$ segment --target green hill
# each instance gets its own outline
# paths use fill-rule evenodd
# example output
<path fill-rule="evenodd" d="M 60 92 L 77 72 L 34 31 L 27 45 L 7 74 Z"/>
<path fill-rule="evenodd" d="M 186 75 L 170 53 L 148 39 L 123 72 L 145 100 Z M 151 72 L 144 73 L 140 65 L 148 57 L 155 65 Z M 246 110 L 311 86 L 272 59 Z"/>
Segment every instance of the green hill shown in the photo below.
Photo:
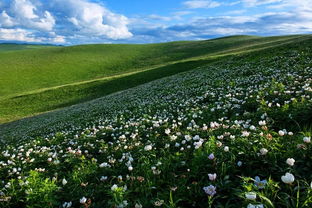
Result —
<path fill-rule="evenodd" d="M 40 45 L 24 44 L 18 44 L 4 43 L 0 43 L 0 52 L 16 51 L 21 50 L 39 49 L 46 48 L 50 48 L 55 47 L 57 46 L 49 45 Z"/>
<path fill-rule="evenodd" d="M 20 105 L 35 103 L 45 105 L 45 100 L 60 98 L 62 102 L 66 100 L 66 96 L 83 100 L 99 96 L 103 91 L 109 95 L 36 116 L 0 125 L 0 186 L 0 207 L 155 207 L 183 208 L 196 207 L 200 208 L 213 207 L 219 208 L 256 207 L 265 207 L 308 208 L 312 207 L 311 175 L 312 163 L 312 69 L 312 36 L 297 36 L 261 39 L 251 44 L 243 37 L 234 37 L 208 41 L 170 43 L 181 47 L 173 47 L 175 51 L 182 50 L 188 44 L 192 45 L 187 58 L 175 61 L 143 71 L 120 74 L 113 78 L 101 78 L 94 81 L 74 83 L 66 86 L 47 89 L 16 97 Z M 211 47 L 209 51 L 199 52 L 195 57 L 196 48 L 208 43 L 212 45 L 217 41 L 234 41 L 242 38 L 247 42 L 236 47 L 225 47 L 221 50 Z M 11 99 L 7 101 L 6 107 L 12 110 L 18 107 Z M 165 53 L 160 58 L 173 57 L 173 54 Z"/>
<path fill-rule="evenodd" d="M 290 36 L 272 37 L 238 36 L 202 41 L 190 41 L 140 45 L 117 45 L 113 44 L 103 45 L 85 45 L 66 47 L 51 47 L 28 50 L 8 51 L 0 54 L 0 123 L 11 121 L 25 117 L 67 106 L 96 98 L 166 76 L 172 75 L 186 70 L 190 70 L 209 63 L 223 56 L 249 52 L 288 43 L 310 37 L 311 36 Z"/>

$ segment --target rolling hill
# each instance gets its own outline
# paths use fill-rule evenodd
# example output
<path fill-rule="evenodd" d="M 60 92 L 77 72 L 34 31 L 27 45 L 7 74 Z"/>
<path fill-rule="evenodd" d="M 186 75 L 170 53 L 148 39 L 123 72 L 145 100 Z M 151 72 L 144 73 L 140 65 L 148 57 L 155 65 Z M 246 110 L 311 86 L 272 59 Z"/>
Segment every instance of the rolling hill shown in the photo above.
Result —
<path fill-rule="evenodd" d="M 158 54 L 160 59 L 169 61 L 162 64 L 153 56 L 154 67 L 142 68 L 114 75 L 107 71 L 107 76 L 45 88 L 39 88 L 9 99 L 5 99 L 7 110 L 21 112 L 19 106 L 49 105 L 44 103 L 59 99 L 62 104 L 71 96 L 74 105 L 39 115 L 0 125 L 0 201 L 2 207 L 90 207 L 156 207 L 183 208 L 196 207 L 200 208 L 213 207 L 235 208 L 239 207 L 256 208 L 268 207 L 307 208 L 312 207 L 311 175 L 312 161 L 312 40 L 311 36 L 302 36 L 263 38 L 239 36 L 207 41 L 168 43 L 175 53 Z M 205 44 L 210 45 L 209 52 L 199 48 Z M 188 57 L 178 51 L 188 50 Z M 48 49 L 35 49 L 32 53 Z M 237 46 L 228 46 L 236 41 Z M 95 46 L 76 46 L 81 48 Z"/>
<path fill-rule="evenodd" d="M 9 46 L 2 46 L 0 58 L 1 65 L 0 70 L 0 123 L 3 123 L 34 115 L 83 102 L 104 96 L 108 94 L 139 85 L 160 78 L 206 65 L 225 57 L 274 47 L 310 38 L 309 34 L 295 36 L 266 37 L 244 36 L 237 36 L 201 41 L 188 41 L 157 44 L 137 45 L 85 45 L 66 47 L 47 47 L 23 50 L 4 50 Z"/>

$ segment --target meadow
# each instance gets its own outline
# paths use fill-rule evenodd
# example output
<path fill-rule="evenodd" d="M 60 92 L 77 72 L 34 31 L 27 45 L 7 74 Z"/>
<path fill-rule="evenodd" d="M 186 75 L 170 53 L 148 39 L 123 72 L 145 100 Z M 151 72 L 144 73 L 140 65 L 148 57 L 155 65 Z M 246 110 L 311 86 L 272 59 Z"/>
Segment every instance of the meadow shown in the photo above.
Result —
<path fill-rule="evenodd" d="M 133 207 L 137 208 L 146 207 L 234 207 L 260 208 L 265 207 L 307 208 L 312 206 L 312 149 L 311 145 L 312 127 L 312 61 L 311 57 L 312 41 L 311 36 L 300 36 L 277 44 L 242 47 L 234 45 L 217 55 L 213 51 L 214 57 L 204 55 L 198 58 L 176 63 L 173 68 L 174 73 L 169 73 L 172 65 L 167 65 L 164 76 L 156 70 L 146 82 L 134 82 L 129 89 L 118 87 L 102 97 L 55 111 L 9 123 L 0 125 L 0 137 L 2 144 L 0 150 L 0 207 L 87 207 Z M 121 83 L 131 83 L 132 78 L 127 77 Z M 153 73 L 149 70 L 140 73 Z M 225 38 L 214 41 L 229 40 Z"/>
<path fill-rule="evenodd" d="M 306 34 L 296 36 L 261 37 L 251 36 L 238 36 L 202 41 L 187 41 L 157 44 L 129 45 L 118 45 L 114 44 L 100 45 L 86 45 L 66 47 L 46 47 L 31 49 L 32 46 L 15 45 L 9 46 L 0 46 L 0 124 L 39 114 L 97 98 L 154 80 L 206 65 L 228 56 L 263 49 L 309 38 Z M 26 47 L 30 48 L 25 51 Z"/>

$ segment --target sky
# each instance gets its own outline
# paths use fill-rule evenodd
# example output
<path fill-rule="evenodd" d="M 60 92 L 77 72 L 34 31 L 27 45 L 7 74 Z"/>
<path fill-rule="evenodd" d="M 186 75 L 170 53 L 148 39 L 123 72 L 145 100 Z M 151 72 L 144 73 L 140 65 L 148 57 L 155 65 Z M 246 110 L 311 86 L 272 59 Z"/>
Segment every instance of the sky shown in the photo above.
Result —
<path fill-rule="evenodd" d="M 97 43 L 153 43 L 184 40 L 201 40 L 233 35 L 251 35 L 266 36 L 296 34 L 306 34 L 312 32 L 312 0 L 0 0 L 0 42 L 32 43 L 45 44 L 71 45 Z"/>

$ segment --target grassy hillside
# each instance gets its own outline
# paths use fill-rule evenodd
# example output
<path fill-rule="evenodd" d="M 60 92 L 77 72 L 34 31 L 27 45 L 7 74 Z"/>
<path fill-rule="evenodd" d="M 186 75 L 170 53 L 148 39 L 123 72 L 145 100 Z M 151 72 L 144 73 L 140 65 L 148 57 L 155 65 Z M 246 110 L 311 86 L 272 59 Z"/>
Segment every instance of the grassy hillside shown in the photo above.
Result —
<path fill-rule="evenodd" d="M 273 44 L 253 50 L 246 48 L 242 51 L 222 56 L 202 58 L 205 66 L 163 78 L 129 89 L 108 95 L 98 99 L 0 126 L 0 137 L 4 144 L 0 146 L 0 198 L 4 207 L 70 207 L 87 207 L 91 208 L 104 207 L 158 207 L 183 208 L 196 207 L 200 208 L 213 207 L 219 208 L 256 207 L 312 208 L 311 170 L 312 150 L 311 141 L 312 129 L 312 38 L 298 38 L 282 45 Z"/>
<path fill-rule="evenodd" d="M 273 47 L 278 45 L 301 40 L 311 36 L 290 36 L 261 38 L 252 36 L 234 36 L 220 39 L 202 41 L 176 42 L 160 44 L 136 45 L 87 45 L 68 47 L 45 48 L 25 51 L 14 51 L 1 54 L 0 59 L 1 63 L 0 70 L 0 123 L 6 122 L 67 106 L 96 98 L 166 76 L 192 69 L 212 62 L 220 57 Z"/>
<path fill-rule="evenodd" d="M 35 49 L 50 48 L 55 47 L 57 46 L 49 45 L 39 45 L 23 44 L 16 44 L 4 43 L 0 43 L 0 52 L 7 52 L 11 51 L 26 50 Z"/>

